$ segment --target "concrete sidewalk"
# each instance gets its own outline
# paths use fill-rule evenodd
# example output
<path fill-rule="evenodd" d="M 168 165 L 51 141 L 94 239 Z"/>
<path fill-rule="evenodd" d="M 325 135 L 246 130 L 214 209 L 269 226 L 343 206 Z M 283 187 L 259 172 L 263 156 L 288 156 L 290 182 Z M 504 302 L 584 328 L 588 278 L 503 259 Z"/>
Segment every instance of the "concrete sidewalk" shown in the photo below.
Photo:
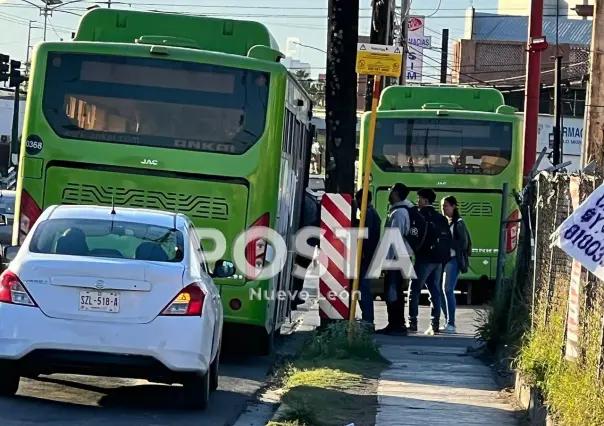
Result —
<path fill-rule="evenodd" d="M 380 375 L 378 394 L 379 409 L 376 419 L 376 426 L 419 426 L 460 425 L 469 426 L 480 425 L 517 426 L 521 424 L 521 413 L 502 395 L 490 368 L 470 355 L 466 355 L 467 347 L 474 344 L 473 334 L 477 315 L 475 309 L 459 306 L 457 314 L 458 335 L 427 337 L 422 334 L 429 324 L 429 310 L 425 306 L 420 309 L 420 332 L 407 337 L 377 336 L 381 352 L 393 364 Z M 375 322 L 378 329 L 386 326 L 387 320 L 385 303 L 375 302 Z"/>

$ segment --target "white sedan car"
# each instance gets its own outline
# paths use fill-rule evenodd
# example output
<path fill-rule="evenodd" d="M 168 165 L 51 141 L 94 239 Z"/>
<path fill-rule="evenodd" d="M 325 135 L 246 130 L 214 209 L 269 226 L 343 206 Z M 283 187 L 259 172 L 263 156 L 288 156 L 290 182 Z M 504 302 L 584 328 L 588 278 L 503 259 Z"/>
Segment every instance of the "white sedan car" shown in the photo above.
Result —
<path fill-rule="evenodd" d="M 211 276 L 226 277 L 234 273 L 233 263 L 218 260 L 213 273 L 209 270 L 198 236 L 192 223 L 185 215 L 151 210 L 89 206 L 52 206 L 45 210 L 28 235 L 21 247 L 6 247 L 4 257 L 12 261 L 0 277 L 0 395 L 9 396 L 17 392 L 21 376 L 59 373 L 147 379 L 154 382 L 183 384 L 184 403 L 191 408 L 204 409 L 208 403 L 210 391 L 218 387 L 218 366 L 222 338 L 223 312 L 219 293 Z"/>

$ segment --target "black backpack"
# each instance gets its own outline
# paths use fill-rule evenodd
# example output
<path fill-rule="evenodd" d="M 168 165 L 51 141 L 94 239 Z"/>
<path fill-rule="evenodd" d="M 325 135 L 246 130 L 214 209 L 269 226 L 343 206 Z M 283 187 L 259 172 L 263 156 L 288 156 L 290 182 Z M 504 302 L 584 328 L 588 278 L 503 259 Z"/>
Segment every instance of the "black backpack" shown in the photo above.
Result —
<path fill-rule="evenodd" d="M 453 245 L 453 241 L 448 220 L 441 214 L 432 209 L 424 212 L 424 216 L 428 224 L 428 230 L 426 240 L 421 255 L 433 262 L 444 263 L 448 262 L 451 257 L 451 250 Z"/>
<path fill-rule="evenodd" d="M 389 214 L 400 208 L 405 208 L 408 212 L 410 223 L 409 232 L 405 239 L 415 254 L 416 253 L 420 252 L 425 244 L 428 231 L 428 223 L 421 213 L 419 211 L 417 207 L 410 207 L 400 205 L 402 206 L 397 206 L 390 210 Z"/>

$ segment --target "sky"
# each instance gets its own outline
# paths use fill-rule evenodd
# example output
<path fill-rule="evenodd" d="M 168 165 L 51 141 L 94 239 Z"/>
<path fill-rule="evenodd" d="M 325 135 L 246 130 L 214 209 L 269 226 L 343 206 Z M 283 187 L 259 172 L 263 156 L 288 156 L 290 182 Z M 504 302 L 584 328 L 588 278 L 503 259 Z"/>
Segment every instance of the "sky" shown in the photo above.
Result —
<path fill-rule="evenodd" d="M 192 13 L 236 19 L 246 19 L 260 21 L 267 26 L 279 43 L 281 50 L 285 50 L 287 37 L 296 37 L 304 44 L 325 50 L 327 35 L 327 0 L 171 0 L 112 0 L 112 8 L 139 10 L 151 10 Z M 33 46 L 42 40 L 44 19 L 35 5 L 42 6 L 42 0 L 0 0 L 0 52 L 22 61 L 26 59 L 29 21 L 32 21 L 31 40 Z M 472 5 L 479 11 L 496 13 L 496 1 L 489 0 L 411 0 L 411 15 L 426 16 L 426 35 L 432 35 L 432 46 L 440 49 L 442 28 L 450 28 L 450 50 L 454 40 L 463 36 L 465 10 Z M 87 7 L 98 5 L 106 8 L 108 0 L 94 1 L 64 0 L 65 4 L 57 8 L 48 20 L 47 31 L 47 41 L 55 41 L 61 39 L 70 40 L 72 31 L 76 29 L 81 14 L 85 13 Z M 311 64 L 311 77 L 315 78 L 325 70 L 325 54 L 317 50 L 301 47 L 298 59 Z M 359 35 L 369 35 L 371 0 L 360 0 Z M 425 58 L 423 72 L 425 76 L 438 76 L 439 51 L 425 52 L 435 59 Z"/>

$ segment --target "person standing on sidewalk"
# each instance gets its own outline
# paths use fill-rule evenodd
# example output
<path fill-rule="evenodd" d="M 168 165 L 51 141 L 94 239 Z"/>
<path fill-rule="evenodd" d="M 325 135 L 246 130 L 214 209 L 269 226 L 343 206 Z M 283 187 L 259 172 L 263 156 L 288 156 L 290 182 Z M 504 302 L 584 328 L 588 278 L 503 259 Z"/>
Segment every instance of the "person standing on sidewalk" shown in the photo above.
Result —
<path fill-rule="evenodd" d="M 407 335 L 408 331 L 406 326 L 404 308 L 405 308 L 404 277 L 400 270 L 387 271 L 384 284 L 384 291 L 386 302 L 388 318 L 388 326 L 376 332 L 382 334 Z M 413 211 L 415 207 L 407 198 L 410 191 L 407 186 L 401 183 L 397 183 L 392 188 L 389 195 L 389 202 L 390 206 L 387 220 L 385 224 L 385 228 L 394 228 L 401 232 L 409 257 L 413 255 L 413 251 L 408 240 L 412 225 L 417 226 L 414 222 L 419 214 Z M 387 259 L 392 260 L 395 256 L 394 251 L 391 246 Z M 415 233 L 419 235 L 420 231 Z"/>
<path fill-rule="evenodd" d="M 468 230 L 460 215 L 456 198 L 452 196 L 443 198 L 441 207 L 443 214 L 448 218 L 452 239 L 452 247 L 450 251 L 450 258 L 444 269 L 443 282 L 441 289 L 441 296 L 443 300 L 442 309 L 446 320 L 446 324 L 442 331 L 448 334 L 454 334 L 456 331 L 455 323 L 456 301 L 454 292 L 459 274 L 467 272 L 471 253 L 471 242 Z"/>
<path fill-rule="evenodd" d="M 372 193 L 368 192 L 367 206 L 365 226 L 368 230 L 368 238 L 363 240 L 363 245 L 359 281 L 359 286 L 360 296 L 359 303 L 362 314 L 362 319 L 373 326 L 374 320 L 374 310 L 372 292 L 372 280 L 366 276 L 368 272 L 371 263 L 379 244 L 381 228 L 381 220 L 377 211 L 372 204 Z M 362 189 L 356 193 L 355 198 L 359 211 L 362 204 Z M 355 218 L 355 226 L 359 226 L 359 221 Z"/>
<path fill-rule="evenodd" d="M 443 274 L 443 267 L 449 259 L 452 242 L 452 238 L 450 234 L 448 221 L 442 214 L 438 213 L 432 205 L 436 199 L 436 194 L 432 189 L 424 188 L 417 192 L 419 210 L 429 224 L 426 242 L 422 249 L 416 252 L 415 267 L 417 278 L 412 280 L 409 287 L 409 331 L 418 332 L 418 323 L 419 305 L 422 287 L 426 285 L 430 294 L 431 308 L 431 324 L 424 334 L 431 335 L 439 333 L 439 323 L 441 308 L 441 293 Z"/>

